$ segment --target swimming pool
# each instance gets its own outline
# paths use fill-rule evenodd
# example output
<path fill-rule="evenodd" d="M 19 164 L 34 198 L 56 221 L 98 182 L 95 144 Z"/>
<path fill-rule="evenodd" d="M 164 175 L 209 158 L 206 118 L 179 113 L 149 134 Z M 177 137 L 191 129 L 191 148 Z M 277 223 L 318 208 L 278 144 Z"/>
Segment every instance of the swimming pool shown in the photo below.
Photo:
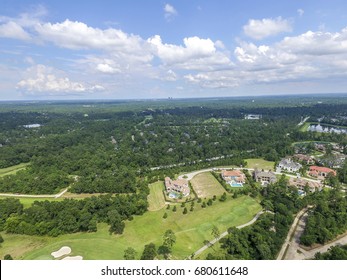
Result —
<path fill-rule="evenodd" d="M 179 198 L 179 194 L 172 192 L 169 193 L 169 198 L 175 198 L 175 199 Z"/>
<path fill-rule="evenodd" d="M 230 186 L 233 187 L 243 187 L 243 184 L 241 183 L 234 182 L 230 182 Z"/>

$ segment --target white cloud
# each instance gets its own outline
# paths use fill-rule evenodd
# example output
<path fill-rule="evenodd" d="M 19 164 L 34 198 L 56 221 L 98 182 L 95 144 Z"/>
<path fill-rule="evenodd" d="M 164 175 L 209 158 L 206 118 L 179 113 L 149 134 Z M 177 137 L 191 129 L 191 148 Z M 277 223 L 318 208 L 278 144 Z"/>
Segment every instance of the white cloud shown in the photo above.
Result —
<path fill-rule="evenodd" d="M 297 10 L 297 12 L 300 17 L 304 15 L 304 10 L 300 8 Z"/>
<path fill-rule="evenodd" d="M 90 27 L 84 23 L 76 21 L 71 21 L 67 19 L 63 22 L 54 24 L 50 23 L 41 23 L 36 25 L 35 28 L 37 32 L 43 40 L 53 43 L 61 47 L 73 49 L 98 49 L 112 51 L 121 51 L 125 53 L 129 53 L 141 50 L 142 48 L 142 39 L 138 36 L 128 34 L 118 29 L 110 28 L 106 29 L 102 29 Z"/>
<path fill-rule="evenodd" d="M 101 63 L 97 65 L 96 69 L 101 72 L 103 73 L 110 74 L 120 73 L 121 71 L 118 69 L 112 67 L 108 64 Z"/>
<path fill-rule="evenodd" d="M 9 21 L 1 25 L 0 26 L 0 37 L 4 37 L 9 38 L 23 40 L 28 40 L 31 38 L 30 36 L 20 25 L 13 21 Z"/>
<path fill-rule="evenodd" d="M 177 75 L 173 70 L 169 69 L 166 73 L 166 75 L 163 79 L 163 80 L 170 81 L 176 81 L 177 79 Z"/>
<path fill-rule="evenodd" d="M 28 78 L 21 80 L 17 85 L 17 89 L 26 92 L 46 92 L 51 94 L 62 93 L 76 93 L 91 92 L 97 90 L 103 90 L 104 88 L 100 85 L 88 85 L 85 83 L 70 81 L 69 77 L 61 77 L 61 73 L 53 68 L 45 66 L 40 64 L 29 68 L 27 71 Z"/>
<path fill-rule="evenodd" d="M 224 54 L 216 51 L 216 47 L 214 42 L 209 39 L 202 39 L 198 37 L 194 36 L 195 37 L 183 38 L 184 46 L 163 43 L 159 35 L 156 35 L 147 41 L 154 47 L 154 53 L 162 60 L 165 65 L 174 65 L 178 68 L 185 69 L 197 69 L 197 70 L 205 68 L 208 69 L 214 68 L 219 65 L 228 65 L 230 62 L 229 58 Z"/>
<path fill-rule="evenodd" d="M 292 31 L 292 27 L 290 21 L 286 19 L 282 19 L 282 17 L 278 17 L 274 19 L 268 18 L 267 18 L 260 20 L 251 19 L 249 20 L 247 25 L 243 26 L 244 33 L 249 37 L 253 38 L 254 39 L 259 40 L 263 39 L 267 37 L 276 35 L 280 33 L 286 32 L 290 32 Z"/>
<path fill-rule="evenodd" d="M 165 18 L 169 21 L 173 19 L 173 17 L 177 15 L 177 12 L 175 8 L 171 5 L 167 3 L 166 5 L 165 3 L 164 10 L 165 13 L 164 14 Z"/>

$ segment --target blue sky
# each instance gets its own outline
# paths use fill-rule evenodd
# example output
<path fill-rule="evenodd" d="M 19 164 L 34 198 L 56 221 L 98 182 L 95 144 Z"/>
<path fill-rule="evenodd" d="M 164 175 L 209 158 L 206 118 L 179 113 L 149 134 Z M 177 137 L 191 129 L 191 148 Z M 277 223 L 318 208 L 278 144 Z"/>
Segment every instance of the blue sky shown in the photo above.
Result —
<path fill-rule="evenodd" d="M 313 93 L 338 93 L 347 91 L 347 1 L 296 1 L 292 0 L 280 1 L 221 0 L 141 1 L 130 0 L 124 1 L 109 0 L 97 1 L 32 1 L 0 0 L 0 100 L 53 99 L 109 99 L 226 96 Z"/>

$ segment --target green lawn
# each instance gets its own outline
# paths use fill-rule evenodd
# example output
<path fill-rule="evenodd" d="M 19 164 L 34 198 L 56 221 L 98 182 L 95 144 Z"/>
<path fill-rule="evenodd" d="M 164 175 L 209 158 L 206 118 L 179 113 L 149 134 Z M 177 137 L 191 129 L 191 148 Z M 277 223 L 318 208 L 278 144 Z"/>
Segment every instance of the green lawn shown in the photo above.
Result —
<path fill-rule="evenodd" d="M 177 241 L 173 248 L 173 259 L 184 259 L 199 248 L 203 246 L 203 241 L 207 239 L 212 239 L 211 231 L 214 224 L 222 232 L 232 226 L 236 226 L 245 223 L 253 218 L 253 217 L 261 208 L 257 201 L 247 196 L 243 196 L 236 199 L 229 198 L 226 202 L 215 201 L 213 205 L 206 208 L 201 208 L 200 204 L 195 203 L 195 208 L 193 212 L 188 211 L 186 215 L 182 214 L 183 209 L 177 204 L 177 213 L 170 210 L 163 209 L 153 212 L 147 212 L 141 216 L 137 216 L 131 221 L 127 221 L 124 233 L 120 236 L 110 235 L 108 232 L 108 226 L 104 224 L 99 225 L 97 233 L 79 233 L 66 235 L 55 238 L 51 238 L 47 237 L 43 238 L 2 234 L 5 240 L 0 251 L 1 258 L 5 254 L 10 254 L 17 258 L 30 259 L 51 259 L 50 253 L 61 248 L 63 246 L 71 246 L 73 255 L 80 255 L 87 259 L 97 260 L 108 259 L 122 259 L 124 251 L 129 246 L 133 247 L 138 253 L 138 259 L 143 251 L 144 245 L 153 242 L 159 247 L 162 243 L 162 236 L 167 229 L 172 229 L 176 235 Z M 165 212 L 169 213 L 167 219 L 162 218 Z"/>
<path fill-rule="evenodd" d="M 193 187 L 196 193 L 199 198 L 204 198 L 206 197 L 211 198 L 215 195 L 218 197 L 222 195 L 225 191 L 225 190 L 212 174 L 209 172 L 205 172 L 197 175 L 191 180 L 192 187 Z"/>
<path fill-rule="evenodd" d="M 267 170 L 274 170 L 274 162 L 272 161 L 267 161 L 263 159 L 246 159 L 248 169 L 249 168 L 255 168 Z"/>
<path fill-rule="evenodd" d="M 150 193 L 148 197 L 148 201 L 149 205 L 148 210 L 151 211 L 156 211 L 161 209 L 165 207 L 165 201 L 164 197 L 163 192 L 164 185 L 162 181 L 159 181 L 150 185 L 149 184 L 150 192 Z"/>
<path fill-rule="evenodd" d="M 307 132 L 309 127 L 311 123 L 309 122 L 305 122 L 300 128 L 299 130 L 302 132 Z"/>
<path fill-rule="evenodd" d="M 23 163 L 9 167 L 0 169 L 0 177 L 2 177 L 8 175 L 14 174 L 20 170 L 24 169 L 30 164 L 28 163 Z"/>
<path fill-rule="evenodd" d="M 23 204 L 24 208 L 26 208 L 30 207 L 33 203 L 35 201 L 47 201 L 45 200 L 52 201 L 58 201 L 64 199 L 62 198 L 56 198 L 58 199 L 52 198 L 34 198 L 18 197 L 12 197 L 18 199 L 19 199 L 22 204 Z M 9 197 L 0 197 L 0 199 L 4 199 Z"/>

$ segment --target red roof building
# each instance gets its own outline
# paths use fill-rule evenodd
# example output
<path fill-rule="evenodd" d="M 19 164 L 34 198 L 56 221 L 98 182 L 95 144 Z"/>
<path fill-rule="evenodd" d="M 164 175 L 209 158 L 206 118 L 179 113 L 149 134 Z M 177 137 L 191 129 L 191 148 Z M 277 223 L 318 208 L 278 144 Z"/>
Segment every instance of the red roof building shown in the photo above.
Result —
<path fill-rule="evenodd" d="M 336 176 L 336 171 L 326 167 L 315 166 L 311 166 L 309 171 L 308 173 L 309 175 L 314 177 L 318 177 L 320 176 L 325 178 L 326 177 L 331 173 L 332 175 Z"/>

